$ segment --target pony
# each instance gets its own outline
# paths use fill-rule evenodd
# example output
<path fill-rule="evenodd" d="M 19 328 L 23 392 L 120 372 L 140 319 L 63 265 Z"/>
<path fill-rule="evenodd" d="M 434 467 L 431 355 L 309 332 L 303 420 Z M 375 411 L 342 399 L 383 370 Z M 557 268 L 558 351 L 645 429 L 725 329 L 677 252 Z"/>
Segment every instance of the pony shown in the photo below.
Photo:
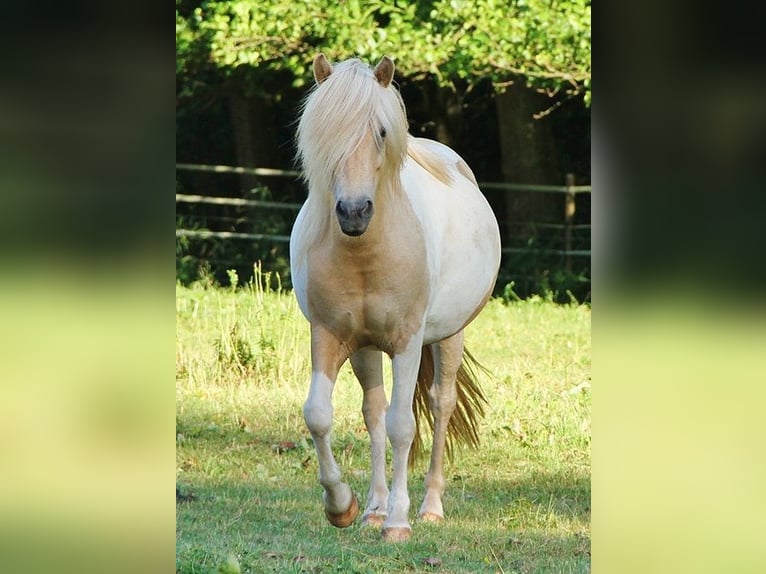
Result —
<path fill-rule="evenodd" d="M 498 224 L 468 165 L 456 152 L 438 142 L 409 135 L 404 102 L 392 82 L 395 64 L 387 55 L 373 68 L 355 58 L 332 65 L 322 53 L 313 60 L 314 85 L 302 103 L 297 130 L 297 156 L 309 193 L 296 218 L 289 243 L 292 282 L 299 307 L 311 326 L 311 383 L 302 414 L 316 448 L 326 519 L 339 529 L 352 525 L 359 513 L 359 501 L 343 478 L 331 449 L 332 393 L 340 367 L 348 360 L 363 390 L 362 412 L 371 443 L 371 481 L 361 522 L 380 528 L 385 541 L 406 541 L 413 532 L 409 521 L 408 464 L 421 447 L 419 420 L 424 417 L 433 431 L 431 456 L 419 518 L 425 521 L 443 521 L 443 460 L 456 440 L 478 445 L 478 422 L 486 400 L 475 378 L 472 357 L 464 349 L 464 329 L 477 315 L 491 296 L 499 269 L 501 248 Z M 391 357 L 393 380 L 389 405 L 383 383 L 382 353 Z M 390 491 L 386 479 L 386 438 L 392 451 L 392 478 Z"/>

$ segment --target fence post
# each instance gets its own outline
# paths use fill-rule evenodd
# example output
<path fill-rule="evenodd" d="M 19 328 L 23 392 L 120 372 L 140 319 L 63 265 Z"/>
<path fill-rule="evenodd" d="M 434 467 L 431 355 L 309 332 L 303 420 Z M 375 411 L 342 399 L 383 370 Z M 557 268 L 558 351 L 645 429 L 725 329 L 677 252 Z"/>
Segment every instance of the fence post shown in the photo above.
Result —
<path fill-rule="evenodd" d="M 567 189 L 565 195 L 564 228 L 565 234 L 564 238 L 565 260 L 566 271 L 571 273 L 572 269 L 571 251 L 572 249 L 572 227 L 574 223 L 575 209 L 575 199 L 576 195 L 574 191 L 575 181 L 574 173 L 566 173 L 566 184 Z"/>

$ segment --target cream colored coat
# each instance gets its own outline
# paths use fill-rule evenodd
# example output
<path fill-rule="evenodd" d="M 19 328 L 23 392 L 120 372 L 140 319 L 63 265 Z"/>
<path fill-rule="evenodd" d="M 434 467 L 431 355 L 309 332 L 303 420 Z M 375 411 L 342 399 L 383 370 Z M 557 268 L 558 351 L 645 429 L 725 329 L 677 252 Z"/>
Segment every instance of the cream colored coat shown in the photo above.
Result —
<path fill-rule="evenodd" d="M 394 541 L 409 538 L 411 528 L 408 520 L 407 457 L 414 433 L 412 401 L 423 345 L 432 345 L 437 363 L 437 383 L 444 377 L 446 385 L 435 384 L 431 402 L 437 427 L 421 517 L 441 520 L 443 437 L 439 438 L 454 407 L 454 379 L 462 354 L 462 330 L 482 309 L 492 292 L 500 261 L 500 237 L 495 217 L 467 165 L 454 151 L 434 141 L 406 136 L 406 156 L 395 174 L 385 174 L 387 158 L 380 138 L 372 132 L 362 137 L 339 167 L 322 181 L 309 181 L 310 193 L 294 224 L 290 244 L 292 283 L 301 310 L 311 324 L 312 382 L 303 413 L 317 450 L 327 518 L 337 526 L 347 526 L 356 518 L 357 500 L 342 478 L 330 447 L 333 385 L 341 365 L 349 358 L 364 390 L 363 411 L 372 442 L 372 481 L 363 518 L 367 524 L 382 525 L 384 538 Z M 375 210 L 364 232 L 354 238 L 343 233 L 334 212 L 338 201 L 367 196 Z M 390 407 L 384 394 L 380 364 L 381 351 L 392 357 L 394 380 Z M 376 89 L 389 89 L 394 64 L 386 58 L 368 75 L 380 84 Z M 385 440 L 387 435 L 393 448 L 393 479 L 390 494 L 385 481 Z M 322 55 L 315 60 L 314 75 L 320 83 L 334 72 Z"/>

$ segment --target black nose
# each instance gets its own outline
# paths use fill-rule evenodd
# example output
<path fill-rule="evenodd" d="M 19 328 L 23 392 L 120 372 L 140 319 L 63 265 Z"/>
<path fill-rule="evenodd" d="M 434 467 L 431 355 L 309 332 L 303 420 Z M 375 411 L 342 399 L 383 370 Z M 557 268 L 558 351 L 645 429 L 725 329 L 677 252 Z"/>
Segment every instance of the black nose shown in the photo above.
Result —
<path fill-rule="evenodd" d="M 359 199 L 347 201 L 340 200 L 336 203 L 335 210 L 342 231 L 346 234 L 352 236 L 359 236 L 365 232 L 374 212 L 373 203 L 370 199 Z"/>

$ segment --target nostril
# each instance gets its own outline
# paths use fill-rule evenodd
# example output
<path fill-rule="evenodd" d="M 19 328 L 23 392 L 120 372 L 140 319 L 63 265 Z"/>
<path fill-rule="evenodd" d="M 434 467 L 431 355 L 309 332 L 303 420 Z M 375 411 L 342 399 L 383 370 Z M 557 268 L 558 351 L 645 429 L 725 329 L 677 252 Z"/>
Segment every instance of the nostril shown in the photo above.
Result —
<path fill-rule="evenodd" d="M 344 206 L 342 201 L 338 201 L 335 208 L 336 210 L 337 215 L 343 217 L 348 217 L 348 211 Z"/>
<path fill-rule="evenodd" d="M 360 214 L 365 217 L 371 214 L 372 212 L 372 208 L 373 204 L 371 200 L 367 200 L 363 205 L 360 211 Z"/>

